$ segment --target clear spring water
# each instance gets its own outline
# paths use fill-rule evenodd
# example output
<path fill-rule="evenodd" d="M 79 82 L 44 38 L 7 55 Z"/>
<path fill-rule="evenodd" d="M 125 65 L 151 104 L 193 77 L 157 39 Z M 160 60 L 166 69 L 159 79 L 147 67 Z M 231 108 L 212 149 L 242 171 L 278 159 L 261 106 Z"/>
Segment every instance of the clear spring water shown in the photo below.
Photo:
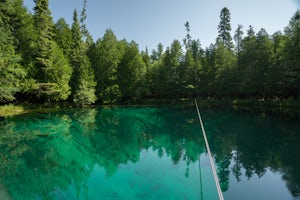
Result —
<path fill-rule="evenodd" d="M 129 199 L 197 199 L 210 200 L 217 199 L 217 193 L 209 163 L 195 107 L 171 106 L 167 107 L 108 107 L 88 109 L 73 109 L 42 113 L 30 114 L 2 119 L 0 123 L 0 199 L 27 200 L 34 199 Z M 300 191 L 300 147 L 300 131 L 299 115 L 292 116 L 263 112 L 242 112 L 226 111 L 218 109 L 206 109 L 202 111 L 202 116 L 213 155 L 215 159 L 219 178 L 225 199 L 265 199 L 299 199 Z"/>

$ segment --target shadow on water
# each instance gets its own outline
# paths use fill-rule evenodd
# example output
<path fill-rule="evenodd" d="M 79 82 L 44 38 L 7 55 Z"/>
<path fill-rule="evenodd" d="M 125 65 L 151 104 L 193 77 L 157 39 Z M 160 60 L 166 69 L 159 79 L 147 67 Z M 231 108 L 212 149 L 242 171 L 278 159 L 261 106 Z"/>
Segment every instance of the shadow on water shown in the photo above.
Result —
<path fill-rule="evenodd" d="M 62 199 L 68 190 L 71 199 L 88 199 L 88 183 L 91 181 L 91 177 L 99 167 L 104 170 L 105 176 L 103 182 L 113 178 L 120 171 L 127 166 L 144 162 L 144 154 L 154 152 L 159 159 L 170 158 L 174 166 L 184 163 L 186 169 L 181 173 L 187 178 L 191 178 L 193 164 L 197 165 L 200 156 L 205 153 L 205 149 L 194 107 L 178 107 L 109 107 L 94 109 L 86 109 L 64 110 L 60 112 L 30 114 L 8 118 L 0 121 L 0 186 L 8 191 L 14 199 Z M 300 155 L 299 115 L 279 115 L 275 112 L 256 112 L 206 109 L 202 111 L 207 134 L 211 149 L 217 164 L 218 174 L 223 192 L 230 191 L 232 182 L 237 182 L 245 177 L 249 180 L 253 176 L 263 177 L 267 171 L 279 172 L 292 196 L 297 197 L 300 193 L 300 167 L 299 163 Z M 129 189 L 124 189 L 124 193 L 128 193 Z M 231 179 L 231 174 L 236 180 Z"/>

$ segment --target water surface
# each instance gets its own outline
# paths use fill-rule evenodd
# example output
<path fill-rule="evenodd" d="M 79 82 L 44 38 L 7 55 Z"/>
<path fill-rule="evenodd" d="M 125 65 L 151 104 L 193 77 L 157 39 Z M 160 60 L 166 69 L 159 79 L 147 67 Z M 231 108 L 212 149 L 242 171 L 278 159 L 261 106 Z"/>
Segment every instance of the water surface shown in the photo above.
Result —
<path fill-rule="evenodd" d="M 217 192 L 214 184 L 196 111 L 193 106 L 173 106 L 171 107 L 122 107 L 64 110 L 57 112 L 30 114 L 7 118 L 0 122 L 0 198 L 4 197 L 17 200 L 30 199 L 165 199 L 217 199 Z M 213 155 L 216 162 L 218 174 L 225 199 L 299 199 L 300 191 L 299 161 L 300 153 L 299 144 L 300 140 L 299 129 L 300 131 L 299 115 L 284 115 L 274 112 L 247 112 L 218 109 L 202 109 L 202 116 Z"/>

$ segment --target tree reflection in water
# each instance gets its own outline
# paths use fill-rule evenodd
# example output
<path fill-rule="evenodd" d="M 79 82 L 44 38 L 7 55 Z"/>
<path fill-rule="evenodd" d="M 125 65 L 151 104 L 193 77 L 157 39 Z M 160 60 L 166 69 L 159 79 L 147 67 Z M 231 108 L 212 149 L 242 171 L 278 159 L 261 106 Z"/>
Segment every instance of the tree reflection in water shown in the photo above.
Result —
<path fill-rule="evenodd" d="M 97 109 L 64 110 L 60 112 L 44 113 L 14 117 L 0 121 L 0 184 L 5 186 L 14 199 L 21 199 L 25 197 L 32 199 L 39 197 L 43 199 L 55 199 L 72 185 L 76 188 L 77 196 L 83 197 L 87 196 L 88 188 L 84 187 L 96 165 L 104 168 L 107 176 L 113 176 L 122 164 L 139 162 L 141 151 L 151 149 L 157 153 L 159 158 L 170 157 L 175 165 L 182 160 L 186 163 L 185 177 L 189 178 L 190 164 L 198 162 L 200 155 L 206 151 L 194 107 L 106 107 Z M 300 142 L 298 116 L 292 118 L 283 118 L 266 113 L 258 115 L 250 112 L 217 112 L 210 110 L 205 112 L 203 116 L 212 152 L 216 161 L 218 174 L 223 192 L 230 190 L 230 176 L 231 172 L 238 182 L 243 175 L 250 179 L 255 173 L 259 177 L 263 177 L 267 169 L 281 173 L 282 177 L 293 196 L 300 195 L 300 167 L 297 161 L 300 160 L 299 144 Z"/>
<path fill-rule="evenodd" d="M 206 127 L 207 131 L 211 138 L 209 139 L 212 144 L 212 150 L 218 164 L 218 174 L 221 180 L 222 190 L 225 191 L 230 187 L 229 183 L 230 171 L 238 182 L 241 176 L 245 176 L 249 179 L 255 174 L 259 177 L 263 177 L 268 170 L 282 174 L 282 178 L 286 183 L 287 187 L 293 196 L 296 197 L 300 195 L 300 173 L 300 163 L 299 165 L 300 153 L 299 148 L 300 140 L 299 129 L 300 131 L 299 116 L 299 112 L 292 115 L 283 115 L 287 113 L 279 113 L 271 111 L 249 112 L 245 111 L 233 112 L 218 112 L 212 111 L 206 113 L 204 116 L 207 122 Z"/>

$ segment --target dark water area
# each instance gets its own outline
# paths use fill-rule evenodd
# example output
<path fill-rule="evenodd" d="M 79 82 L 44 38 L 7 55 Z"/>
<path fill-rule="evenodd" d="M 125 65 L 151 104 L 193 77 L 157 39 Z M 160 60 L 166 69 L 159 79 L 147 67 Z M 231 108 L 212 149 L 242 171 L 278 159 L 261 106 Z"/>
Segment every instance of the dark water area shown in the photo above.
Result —
<path fill-rule="evenodd" d="M 232 111 L 212 110 L 205 112 L 204 117 L 206 121 L 206 131 L 210 138 L 210 145 L 218 167 L 218 172 L 225 199 L 300 199 L 300 126 L 300 116 L 298 111 L 288 113 L 286 112 L 278 112 L 275 110 L 267 110 L 259 109 L 252 111 Z"/>
<path fill-rule="evenodd" d="M 0 120 L 0 199 L 12 199 L 16 200 L 31 199 L 189 199 L 217 199 L 217 193 L 207 155 L 195 107 L 191 106 L 165 106 L 161 107 L 108 107 L 84 109 L 71 109 L 45 113 L 29 114 L 7 118 Z M 214 108 L 206 108 L 201 110 L 205 128 L 212 153 L 215 160 L 221 187 L 225 199 L 273 199 L 300 199 L 300 116 L 298 112 L 292 114 L 273 111 L 234 111 L 230 109 Z"/>

